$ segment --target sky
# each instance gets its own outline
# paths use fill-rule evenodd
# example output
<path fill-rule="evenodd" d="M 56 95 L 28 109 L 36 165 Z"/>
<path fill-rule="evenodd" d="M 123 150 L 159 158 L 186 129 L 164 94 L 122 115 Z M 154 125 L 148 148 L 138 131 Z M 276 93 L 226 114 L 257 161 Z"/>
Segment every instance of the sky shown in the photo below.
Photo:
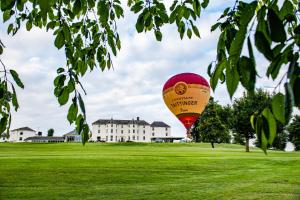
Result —
<path fill-rule="evenodd" d="M 121 51 L 113 59 L 114 69 L 102 71 L 98 69 L 87 73 L 81 82 L 88 94 L 84 97 L 87 113 L 87 119 L 89 124 L 99 119 L 130 119 L 138 117 L 150 123 L 154 121 L 163 121 L 171 126 L 171 134 L 175 136 L 183 136 L 186 132 L 183 126 L 179 121 L 168 109 L 165 105 L 162 96 L 162 87 L 169 78 L 178 73 L 190 72 L 199 74 L 208 80 L 207 67 L 211 61 L 215 60 L 218 32 L 211 33 L 210 28 L 216 21 L 225 8 L 234 4 L 234 0 L 212 1 L 207 9 L 202 11 L 201 19 L 198 20 L 197 25 L 201 35 L 201 39 L 194 37 L 190 40 L 186 37 L 181 41 L 175 25 L 167 25 L 162 28 L 163 38 L 162 42 L 157 42 L 152 32 L 138 34 L 135 29 L 136 16 L 126 8 L 124 13 L 125 17 L 118 21 L 118 29 L 122 43 Z M 53 128 L 56 135 L 62 135 L 74 129 L 66 119 L 68 106 L 60 106 L 53 93 L 54 89 L 53 81 L 56 76 L 56 69 L 65 66 L 65 59 L 63 50 L 57 50 L 54 46 L 54 37 L 52 32 L 47 32 L 43 29 L 33 29 L 28 33 L 23 26 L 15 36 L 7 36 L 6 29 L 8 24 L 0 25 L 0 38 L 6 47 L 1 58 L 8 68 L 17 70 L 25 86 L 25 90 L 17 89 L 18 98 L 20 106 L 19 112 L 13 112 L 12 129 L 27 126 L 46 135 L 48 129 Z M 268 62 L 260 56 L 257 61 L 259 72 L 262 76 L 257 82 L 257 87 L 269 88 L 275 85 L 272 81 L 263 76 Z M 223 105 L 232 103 L 227 92 L 225 85 L 219 85 L 215 91 L 210 91 L 212 96 Z M 240 97 L 244 91 L 242 87 L 239 87 L 234 97 Z M 126 7 L 126 1 L 121 3 Z"/>

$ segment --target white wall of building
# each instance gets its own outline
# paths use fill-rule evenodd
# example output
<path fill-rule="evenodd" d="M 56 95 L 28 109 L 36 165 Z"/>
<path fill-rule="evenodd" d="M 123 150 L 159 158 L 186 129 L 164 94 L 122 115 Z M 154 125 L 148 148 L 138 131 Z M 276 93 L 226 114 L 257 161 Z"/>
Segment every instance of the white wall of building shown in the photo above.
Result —
<path fill-rule="evenodd" d="M 170 127 L 151 127 L 151 125 L 144 125 L 132 123 L 126 124 L 118 124 L 112 123 L 102 124 L 94 123 L 92 126 L 92 136 L 90 140 L 92 141 L 96 141 L 117 142 L 133 141 L 134 142 L 151 142 L 151 138 L 156 137 L 166 137 L 171 136 L 171 132 Z"/>
<path fill-rule="evenodd" d="M 24 142 L 25 139 L 29 137 L 32 137 L 37 135 L 38 134 L 34 131 L 26 130 L 19 129 L 11 131 L 10 132 L 9 142 Z"/>

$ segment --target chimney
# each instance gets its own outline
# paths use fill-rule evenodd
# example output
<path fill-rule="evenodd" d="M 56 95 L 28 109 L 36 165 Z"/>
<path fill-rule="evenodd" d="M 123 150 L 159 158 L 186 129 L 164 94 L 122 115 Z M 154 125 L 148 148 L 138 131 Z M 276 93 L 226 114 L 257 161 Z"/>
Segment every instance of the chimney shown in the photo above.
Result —
<path fill-rule="evenodd" d="M 139 119 L 141 118 L 137 117 L 137 121 L 139 121 Z"/>

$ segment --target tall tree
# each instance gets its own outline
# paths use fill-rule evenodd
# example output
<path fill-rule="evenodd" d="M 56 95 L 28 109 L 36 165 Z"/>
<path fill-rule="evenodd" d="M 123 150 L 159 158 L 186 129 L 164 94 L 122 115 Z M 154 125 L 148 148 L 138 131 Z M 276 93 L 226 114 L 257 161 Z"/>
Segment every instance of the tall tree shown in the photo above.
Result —
<path fill-rule="evenodd" d="M 251 123 L 249 119 L 253 114 L 262 112 L 266 107 L 270 107 L 271 105 L 271 99 L 270 94 L 260 89 L 258 90 L 252 94 L 248 93 L 245 92 L 241 98 L 235 100 L 233 104 L 233 126 L 232 126 L 234 133 L 234 138 L 235 142 L 237 142 L 241 144 L 245 144 L 246 152 L 249 152 L 249 140 L 255 137 L 255 131 L 252 127 Z"/>
<path fill-rule="evenodd" d="M 53 137 L 54 133 L 54 129 L 52 128 L 50 128 L 47 133 L 48 138 L 49 137 Z"/>
<path fill-rule="evenodd" d="M 288 137 L 289 141 L 293 143 L 295 146 L 295 150 L 300 150 L 300 117 L 299 115 L 295 115 L 291 123 L 290 124 L 287 129 L 289 133 Z"/>
<path fill-rule="evenodd" d="M 220 105 L 211 98 L 210 98 L 209 102 L 205 110 L 201 116 L 197 121 L 196 125 L 193 129 L 192 133 L 195 141 L 207 142 L 211 143 L 213 149 L 215 143 L 229 143 L 230 141 L 230 137 L 228 129 L 226 125 L 221 121 L 218 113 L 222 110 L 222 109 L 221 105 Z"/>
<path fill-rule="evenodd" d="M 300 108 L 300 93 L 296 91 L 300 86 L 299 48 L 300 44 L 300 25 L 297 16 L 300 11 L 297 0 L 284 0 L 282 5 L 278 0 L 258 0 L 252 1 L 238 0 L 230 7 L 226 8 L 220 18 L 216 19 L 216 24 L 212 26 L 211 30 L 221 29 L 217 46 L 216 59 L 208 66 L 208 72 L 212 88 L 216 88 L 219 81 L 226 84 L 230 97 L 234 95 L 239 83 L 250 93 L 254 93 L 256 81 L 257 69 L 253 49 L 256 48 L 268 61 L 267 67 L 259 65 L 260 69 L 266 67 L 266 76 L 273 79 L 280 78 L 279 85 L 284 84 L 286 94 L 278 93 L 277 97 L 273 97 L 274 108 L 257 113 L 252 120 L 256 131 L 260 137 L 264 151 L 268 143 L 271 143 L 276 131 L 273 126 L 274 118 L 280 121 L 284 124 L 288 124 L 294 106 Z M 83 136 L 83 142 L 88 140 L 89 127 L 86 118 L 85 106 L 81 96 L 85 91 L 80 81 L 88 69 L 92 71 L 98 66 L 101 70 L 109 69 L 113 66 L 112 57 L 116 56 L 121 47 L 121 42 L 116 25 L 117 20 L 123 16 L 123 9 L 120 0 L 35 0 L 0 0 L 0 6 L 3 17 L 3 22 L 8 22 L 7 30 L 8 34 L 15 35 L 23 24 L 29 32 L 34 27 L 44 28 L 52 30 L 55 38 L 54 45 L 59 49 L 64 49 L 67 66 L 57 68 L 57 76 L 54 81 L 55 89 L 54 93 L 61 105 L 70 104 L 67 117 L 70 123 L 75 123 L 77 131 Z M 155 0 L 150 1 L 136 0 L 128 0 L 128 5 L 133 13 L 138 15 L 135 27 L 138 33 L 152 31 L 159 42 L 164 38 L 160 28 L 167 24 L 175 24 L 181 39 L 186 35 L 189 39 L 193 35 L 201 37 L 195 23 L 200 17 L 202 10 L 209 6 L 209 0 L 192 0 L 174 1 L 168 10 L 163 1 Z M 25 88 L 16 71 L 5 66 L 5 62 L 1 59 L 0 100 L 1 104 L 0 115 L 0 133 L 10 129 L 11 117 L 10 106 L 17 110 L 19 106 L 13 82 L 20 87 Z M 3 42 L 0 42 L 0 55 L 5 47 Z M 242 52 L 248 52 L 248 55 L 243 55 Z M 281 66 L 288 66 L 284 70 Z M 245 48 L 249 51 L 241 51 Z M 278 73 L 283 70 L 286 73 Z"/>

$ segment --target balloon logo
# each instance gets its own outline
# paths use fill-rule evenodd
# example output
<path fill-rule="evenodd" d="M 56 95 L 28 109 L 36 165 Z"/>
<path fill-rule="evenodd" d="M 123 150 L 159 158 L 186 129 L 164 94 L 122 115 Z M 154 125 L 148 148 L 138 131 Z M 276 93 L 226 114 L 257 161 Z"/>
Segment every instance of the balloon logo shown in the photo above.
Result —
<path fill-rule="evenodd" d="M 204 110 L 209 100 L 210 96 L 210 87 L 208 83 L 202 76 L 192 73 L 182 73 L 174 76 L 169 79 L 165 84 L 163 88 L 163 98 L 165 103 L 172 113 L 178 118 L 188 131 L 195 122 L 199 117 Z"/>

